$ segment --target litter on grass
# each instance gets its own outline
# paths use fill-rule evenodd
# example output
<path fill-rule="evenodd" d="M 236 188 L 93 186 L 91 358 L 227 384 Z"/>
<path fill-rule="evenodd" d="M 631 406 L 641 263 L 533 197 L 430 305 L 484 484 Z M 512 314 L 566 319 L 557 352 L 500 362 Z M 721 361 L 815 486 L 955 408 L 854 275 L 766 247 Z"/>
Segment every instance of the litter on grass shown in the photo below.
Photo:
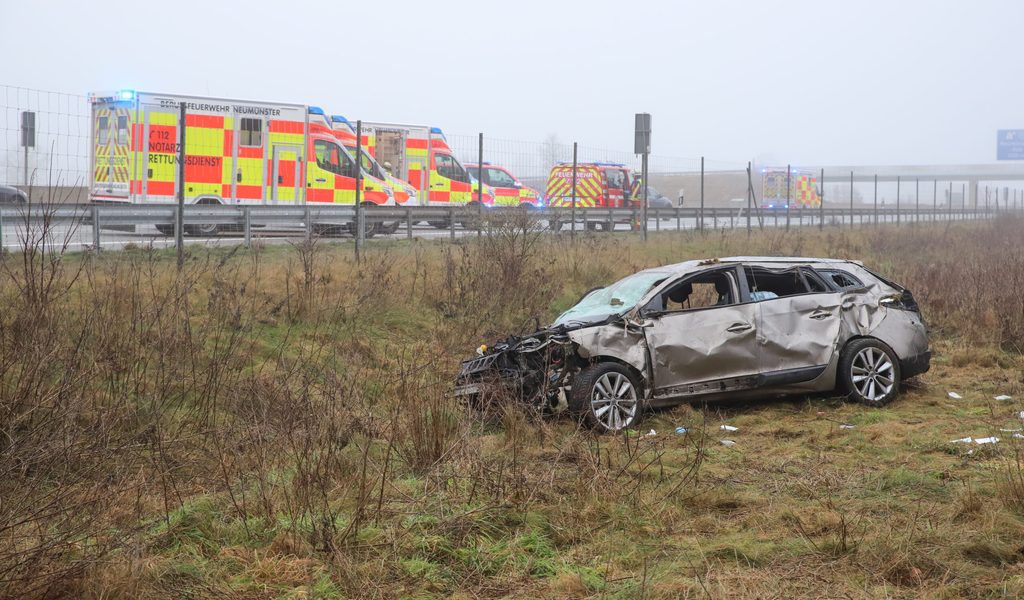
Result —
<path fill-rule="evenodd" d="M 678 434 L 686 434 L 688 430 L 684 427 L 680 426 L 675 429 L 675 433 Z"/>
<path fill-rule="evenodd" d="M 852 424 L 848 424 L 844 423 L 840 425 L 840 429 L 849 430 L 849 429 L 853 429 L 856 427 Z"/>
<path fill-rule="evenodd" d="M 998 396 L 994 396 L 994 400 L 999 401 L 1010 401 L 1012 400 L 1012 396 L 1006 395 L 996 395 Z"/>
<path fill-rule="evenodd" d="M 948 397 L 955 400 L 959 400 L 963 399 L 963 396 L 954 391 L 951 391 L 947 393 Z"/>
<path fill-rule="evenodd" d="M 973 443 L 977 445 L 994 444 L 1000 442 L 998 437 L 975 438 L 969 437 L 965 437 L 957 440 L 953 440 L 949 443 L 963 443 L 968 444 Z"/>
<path fill-rule="evenodd" d="M 724 439 L 726 440 L 720 440 L 721 444 L 727 447 L 732 447 L 736 445 L 736 442 L 732 440 Z"/>
<path fill-rule="evenodd" d="M 738 431 L 738 428 L 734 426 L 728 425 L 721 425 L 719 430 L 733 432 Z"/>
<path fill-rule="evenodd" d="M 653 429 L 652 428 L 645 436 L 645 437 L 649 437 L 657 435 L 655 430 Z"/>

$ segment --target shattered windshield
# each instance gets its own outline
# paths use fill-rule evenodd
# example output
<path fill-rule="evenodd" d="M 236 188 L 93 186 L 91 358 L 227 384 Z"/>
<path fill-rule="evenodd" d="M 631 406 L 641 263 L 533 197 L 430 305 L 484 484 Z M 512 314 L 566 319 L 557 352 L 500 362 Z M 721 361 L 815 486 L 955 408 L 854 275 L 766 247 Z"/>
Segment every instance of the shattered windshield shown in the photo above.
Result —
<path fill-rule="evenodd" d="M 585 321 L 623 312 L 635 306 L 652 287 L 666 278 L 668 274 L 656 271 L 652 272 L 645 271 L 627 277 L 607 287 L 595 291 L 587 295 L 574 306 L 558 317 L 554 324 L 558 325 L 574 321 Z"/>

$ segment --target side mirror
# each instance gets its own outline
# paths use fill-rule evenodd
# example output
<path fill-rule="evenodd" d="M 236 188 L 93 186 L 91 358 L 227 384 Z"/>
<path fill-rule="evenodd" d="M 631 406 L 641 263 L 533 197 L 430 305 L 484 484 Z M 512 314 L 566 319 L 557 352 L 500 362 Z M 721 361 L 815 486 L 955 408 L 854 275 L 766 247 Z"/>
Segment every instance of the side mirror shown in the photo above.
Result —
<path fill-rule="evenodd" d="M 523 186 L 521 182 L 517 181 L 515 181 L 513 185 L 516 189 L 522 189 Z"/>

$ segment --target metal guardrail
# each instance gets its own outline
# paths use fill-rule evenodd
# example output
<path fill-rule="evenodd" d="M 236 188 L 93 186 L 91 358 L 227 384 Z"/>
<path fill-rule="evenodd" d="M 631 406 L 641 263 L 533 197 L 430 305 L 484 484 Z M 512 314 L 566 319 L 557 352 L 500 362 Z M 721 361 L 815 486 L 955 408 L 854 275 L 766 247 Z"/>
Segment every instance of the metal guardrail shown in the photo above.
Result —
<path fill-rule="evenodd" d="M 707 223 L 716 228 L 732 227 L 789 226 L 895 223 L 921 221 L 982 219 L 1004 214 L 1024 214 L 1024 210 L 986 207 L 911 208 L 837 208 L 755 209 L 717 207 L 649 208 L 647 216 L 654 229 L 660 230 L 662 221 L 675 222 L 675 229 L 685 229 L 684 221 L 694 229 L 703 229 Z M 557 208 L 527 209 L 520 207 L 485 207 L 478 205 L 453 206 L 365 206 L 361 213 L 365 232 L 379 224 L 405 223 L 406 235 L 412 238 L 412 224 L 425 221 L 448 230 L 454 240 L 457 227 L 482 233 L 491 224 L 527 215 L 542 221 L 561 224 L 561 230 L 613 228 L 615 224 L 634 223 L 640 219 L 640 208 Z M 91 226 L 94 245 L 100 248 L 101 230 L 148 226 L 173 230 L 177 225 L 177 205 L 126 205 L 104 204 L 53 205 L 31 204 L 27 205 L 0 205 L 0 244 L 4 242 L 5 229 L 29 226 Z M 308 205 L 274 205 L 227 206 L 223 205 L 185 205 L 182 227 L 216 226 L 224 230 L 244 233 L 246 244 L 251 243 L 253 228 L 292 227 L 303 229 L 308 235 L 325 229 L 344 230 L 358 217 L 354 206 Z"/>

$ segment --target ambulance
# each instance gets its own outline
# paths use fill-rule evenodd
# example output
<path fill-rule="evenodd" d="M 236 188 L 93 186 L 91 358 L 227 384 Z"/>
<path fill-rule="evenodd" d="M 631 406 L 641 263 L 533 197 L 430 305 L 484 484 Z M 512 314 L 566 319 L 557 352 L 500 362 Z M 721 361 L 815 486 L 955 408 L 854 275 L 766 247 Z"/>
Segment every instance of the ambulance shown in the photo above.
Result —
<path fill-rule="evenodd" d="M 179 189 L 183 189 L 186 204 L 257 205 L 354 204 L 356 185 L 355 162 L 328 127 L 311 126 L 309 105 L 264 102 L 120 90 L 115 92 L 90 94 L 91 116 L 90 200 L 94 202 L 140 204 L 175 204 Z M 393 203 L 393 192 L 374 178 L 362 178 L 361 196 L 364 201 L 380 205 Z M 179 111 L 183 104 L 186 110 L 184 182 L 178 179 Z M 216 225 L 186 227 L 186 233 L 208 235 L 221 229 Z M 173 233 L 173 225 L 160 225 L 157 229 L 166 234 Z"/>
<path fill-rule="evenodd" d="M 630 170 L 624 164 L 605 162 L 576 163 L 576 191 L 575 196 L 577 208 L 639 208 L 640 201 L 631 196 Z M 559 163 L 551 168 L 545 195 L 547 206 L 555 208 L 570 208 L 573 203 L 572 199 L 573 163 Z M 608 228 L 606 223 L 588 221 L 588 227 L 593 230 Z M 638 227 L 638 222 L 633 219 L 619 219 L 616 223 L 628 223 L 634 228 Z M 562 224 L 559 220 L 551 220 L 551 226 L 556 230 L 561 228 Z"/>
<path fill-rule="evenodd" d="M 421 205 L 432 206 L 472 205 L 477 203 L 477 189 L 472 176 L 456 157 L 440 127 L 364 121 L 362 125 L 369 153 L 380 163 L 391 164 L 393 175 L 409 183 L 417 190 Z M 493 205 L 494 191 L 484 183 L 481 188 L 481 204 Z M 435 220 L 430 223 L 439 227 L 448 227 L 448 220 Z"/>
<path fill-rule="evenodd" d="M 816 172 L 794 168 L 787 171 L 787 167 L 771 167 L 762 169 L 762 208 L 767 209 L 808 208 L 815 208 L 821 206 L 821 199 L 818 190 L 818 178 Z"/>
<path fill-rule="evenodd" d="M 480 170 L 480 165 L 473 163 L 467 163 L 466 167 L 475 179 L 482 170 L 482 178 L 485 184 L 492 188 L 494 192 L 493 206 L 520 206 L 528 208 L 539 208 L 544 206 L 539 192 L 523 184 L 505 168 L 485 162 Z"/>
<path fill-rule="evenodd" d="M 362 154 L 361 161 L 365 171 L 381 174 L 386 184 L 393 189 L 395 204 L 414 206 L 419 205 L 417 191 L 410 183 L 400 179 L 394 175 L 385 167 L 380 165 L 369 151 L 366 144 L 367 136 L 363 134 Z M 331 124 L 333 133 L 342 144 L 353 153 L 357 147 L 355 126 L 342 115 L 331 115 Z"/>

